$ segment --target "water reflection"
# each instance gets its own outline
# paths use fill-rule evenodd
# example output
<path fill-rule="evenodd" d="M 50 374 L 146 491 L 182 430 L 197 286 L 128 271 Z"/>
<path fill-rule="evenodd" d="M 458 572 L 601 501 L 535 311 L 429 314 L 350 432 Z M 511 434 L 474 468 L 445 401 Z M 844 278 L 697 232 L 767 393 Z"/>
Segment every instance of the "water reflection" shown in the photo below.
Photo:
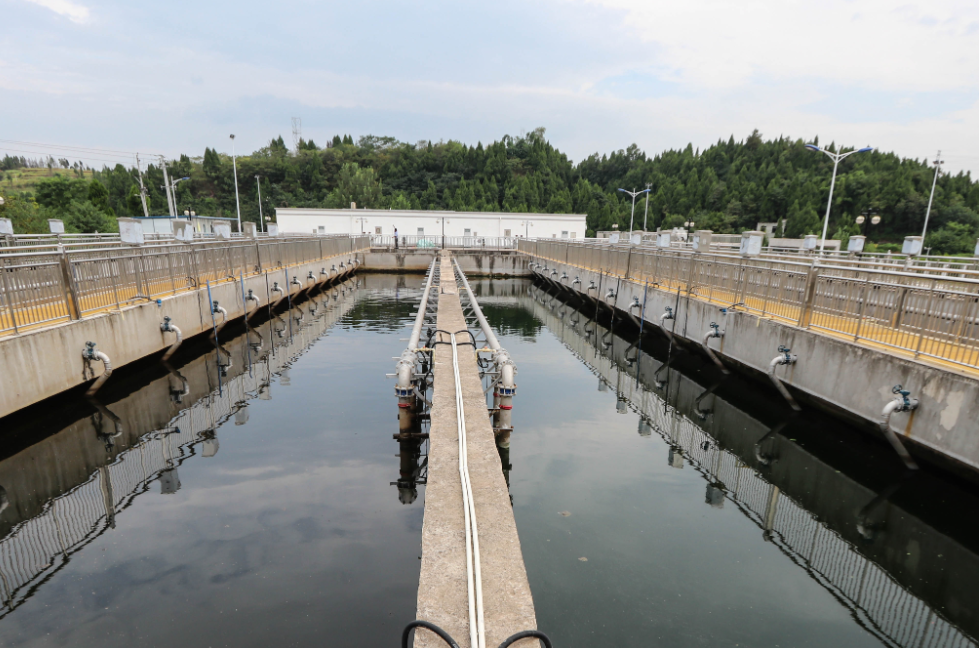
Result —
<path fill-rule="evenodd" d="M 615 390 L 615 412 L 631 411 L 639 415 L 638 434 L 645 437 L 654 432 L 668 444 L 667 464 L 672 468 L 692 467 L 704 480 L 703 503 L 715 510 L 729 505 L 759 527 L 762 536 L 827 590 L 865 630 L 888 646 L 973 646 L 979 629 L 979 562 L 975 534 L 959 524 L 963 510 L 977 510 L 973 491 L 962 490 L 934 476 L 907 477 L 890 458 L 862 456 L 862 439 L 834 437 L 826 421 L 812 416 L 765 420 L 786 408 L 768 407 L 744 381 L 722 378 L 701 360 L 675 352 L 667 363 L 636 347 L 634 335 L 626 340 L 595 319 L 590 304 L 577 316 L 588 319 L 582 326 L 567 315 L 567 306 L 536 285 L 520 303 L 549 329 L 575 357 L 598 377 L 598 391 Z"/>
<path fill-rule="evenodd" d="M 0 461 L 0 482 L 3 496 L 0 517 L 0 620 L 13 612 L 68 563 L 70 558 L 117 524 L 117 517 L 156 479 L 161 495 L 174 495 L 182 489 L 178 468 L 192 456 L 213 457 L 219 452 L 218 427 L 232 419 L 237 427 L 249 421 L 248 401 L 257 398 L 270 401 L 273 376 L 288 386 L 288 367 L 356 304 L 349 296 L 358 280 L 352 279 L 327 294 L 334 300 L 319 315 L 300 318 L 291 326 L 278 316 L 231 339 L 225 329 L 215 350 L 188 362 L 178 370 L 166 362 L 167 375 L 110 407 L 94 397 L 88 398 L 93 413 L 14 455 Z"/>

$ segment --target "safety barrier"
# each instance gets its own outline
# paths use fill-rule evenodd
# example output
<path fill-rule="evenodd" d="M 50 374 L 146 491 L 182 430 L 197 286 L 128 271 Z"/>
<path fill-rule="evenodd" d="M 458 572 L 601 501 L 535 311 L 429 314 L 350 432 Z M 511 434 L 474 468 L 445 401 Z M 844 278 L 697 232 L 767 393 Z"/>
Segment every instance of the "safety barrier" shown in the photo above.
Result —
<path fill-rule="evenodd" d="M 513 237 L 451 236 L 434 235 L 430 236 L 406 235 L 398 235 L 397 247 L 401 249 L 517 249 L 517 239 Z M 395 248 L 395 237 L 391 235 L 371 235 L 371 246 L 375 248 Z"/>
<path fill-rule="evenodd" d="M 338 236 L 288 237 L 197 241 L 182 243 L 173 240 L 145 246 L 125 246 L 120 244 L 80 249 L 63 246 L 57 251 L 11 251 L 0 254 L 0 334 L 19 332 L 26 328 L 76 319 L 109 308 L 118 308 L 142 300 L 151 300 L 204 286 L 208 281 L 215 282 L 369 250 L 369 236 Z"/>
<path fill-rule="evenodd" d="M 730 254 L 701 254 L 671 248 L 663 249 L 582 242 L 519 239 L 518 249 L 543 260 L 561 263 L 701 299 L 858 341 L 865 341 L 918 356 L 934 358 L 969 367 L 979 367 L 979 279 L 917 272 L 873 269 L 812 261 L 747 257 Z"/>

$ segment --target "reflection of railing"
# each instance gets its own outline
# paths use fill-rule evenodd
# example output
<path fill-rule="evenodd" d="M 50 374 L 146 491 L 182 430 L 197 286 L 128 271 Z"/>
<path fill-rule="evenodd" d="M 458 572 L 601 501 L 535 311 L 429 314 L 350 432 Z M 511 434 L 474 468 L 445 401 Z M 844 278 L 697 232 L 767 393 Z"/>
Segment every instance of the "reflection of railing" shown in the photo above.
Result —
<path fill-rule="evenodd" d="M 268 389 L 274 375 L 279 375 L 317 340 L 319 336 L 352 308 L 355 302 L 351 299 L 336 303 L 337 308 L 319 310 L 319 315 L 296 327 L 293 335 L 274 353 L 269 352 L 253 364 L 251 372 L 245 370 L 176 415 L 165 428 L 147 432 L 136 445 L 119 453 L 114 461 L 91 474 L 87 480 L 45 503 L 40 514 L 16 525 L 0 542 L 0 618 L 4 617 L 28 598 L 36 588 L 67 562 L 68 558 L 114 525 L 115 515 L 127 507 L 137 495 L 146 492 L 154 479 L 160 479 L 162 492 L 170 492 L 179 486 L 175 469 L 194 453 L 192 445 L 214 439 L 214 431 L 225 422 L 244 411 L 249 399 L 270 397 Z"/>
<path fill-rule="evenodd" d="M 670 458 L 673 465 L 680 466 L 685 459 L 701 473 L 707 482 L 708 503 L 717 506 L 730 500 L 763 530 L 768 538 L 851 611 L 854 619 L 886 645 L 906 648 L 975 647 L 977 643 L 899 583 L 880 566 L 857 551 L 850 543 L 771 483 L 734 453 L 719 446 L 714 438 L 692 420 L 665 402 L 626 369 L 599 350 L 593 337 L 585 338 L 581 326 L 575 326 L 543 307 L 534 311 L 568 349 L 604 383 L 616 391 L 617 402 L 624 402 L 641 416 L 646 429 L 655 430 L 671 447 Z"/>
<path fill-rule="evenodd" d="M 516 249 L 516 237 L 450 236 L 433 235 L 429 236 L 419 235 L 398 235 L 397 245 L 398 249 L 439 249 L 443 248 L 456 249 Z M 395 237 L 390 235 L 371 235 L 371 246 L 375 248 L 395 248 Z"/>
<path fill-rule="evenodd" d="M 971 278 L 757 258 L 600 244 L 520 239 L 518 249 L 547 260 L 604 273 L 726 305 L 801 326 L 852 339 L 867 341 L 920 356 L 932 357 L 971 367 L 979 367 L 979 280 Z"/>
<path fill-rule="evenodd" d="M 114 245 L 86 249 L 66 248 L 60 251 L 19 251 L 0 254 L 0 333 L 15 332 L 24 327 L 76 319 L 109 307 L 120 307 L 134 301 L 152 299 L 201 286 L 206 282 L 254 274 L 366 250 L 370 244 L 367 236 L 317 236 L 197 241 L 190 243 L 170 242 L 137 247 Z"/>

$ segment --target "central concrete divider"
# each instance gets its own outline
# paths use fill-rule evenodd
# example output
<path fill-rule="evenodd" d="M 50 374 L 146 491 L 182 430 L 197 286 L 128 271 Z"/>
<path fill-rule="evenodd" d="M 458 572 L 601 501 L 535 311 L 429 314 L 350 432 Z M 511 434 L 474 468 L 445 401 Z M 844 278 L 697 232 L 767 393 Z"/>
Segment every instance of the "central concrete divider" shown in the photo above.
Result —
<path fill-rule="evenodd" d="M 244 316 L 246 309 L 243 298 L 250 290 L 259 300 L 259 308 L 266 308 L 268 301 L 285 303 L 289 298 L 322 283 L 338 280 L 353 273 L 357 266 L 346 263 L 352 259 L 362 260 L 363 253 L 351 252 L 210 284 L 164 297 L 47 327 L 0 338 L 0 418 L 87 382 L 101 374 L 103 370 L 99 362 L 86 363 L 82 355 L 88 341 L 95 342 L 98 350 L 109 356 L 113 369 L 162 351 L 174 343 L 175 335 L 160 330 L 165 316 L 181 330 L 185 339 L 212 331 L 215 320 L 220 325 L 223 314 L 215 314 L 212 321 L 211 302 L 216 301 L 226 310 L 229 321 Z M 257 307 L 251 301 L 247 306 L 248 312 Z M 276 283 L 282 292 L 274 290 Z"/>
<path fill-rule="evenodd" d="M 447 344 L 437 344 L 434 351 L 434 392 L 431 416 L 428 479 L 426 488 L 422 546 L 422 558 L 416 618 L 434 623 L 449 632 L 463 648 L 470 647 L 465 524 L 459 463 L 456 394 L 450 338 L 444 332 L 436 336 Z M 536 628 L 536 616 L 508 491 L 488 414 L 486 401 L 478 371 L 475 351 L 472 346 L 458 346 L 468 444 L 468 461 L 478 526 L 485 619 L 486 646 L 496 646 L 516 632 Z M 444 253 L 441 260 L 441 286 L 438 303 L 437 328 L 441 331 L 467 331 L 449 254 Z M 418 629 L 414 646 L 442 648 L 445 644 L 430 631 Z M 537 639 L 525 639 L 512 645 L 526 647 L 539 645 Z M 470 338 L 461 334 L 456 340 L 460 343 Z"/>
<path fill-rule="evenodd" d="M 450 251 L 462 269 L 468 276 L 533 276 L 529 267 L 530 257 L 520 252 L 510 249 L 473 248 Z M 364 257 L 364 270 L 378 272 L 425 272 L 440 250 L 431 248 L 413 248 L 396 250 L 392 248 L 372 248 Z"/>

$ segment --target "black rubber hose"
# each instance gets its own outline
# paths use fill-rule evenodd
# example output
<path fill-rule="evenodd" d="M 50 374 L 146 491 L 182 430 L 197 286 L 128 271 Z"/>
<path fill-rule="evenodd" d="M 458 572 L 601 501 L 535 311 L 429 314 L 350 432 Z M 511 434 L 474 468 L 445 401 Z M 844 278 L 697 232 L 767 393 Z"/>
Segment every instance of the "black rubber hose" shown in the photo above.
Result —
<path fill-rule="evenodd" d="M 530 637 L 539 638 L 544 645 L 544 648 L 552 648 L 551 642 L 547 635 L 538 630 L 527 630 L 516 633 L 505 640 L 500 644 L 499 648 L 505 648 L 519 640 Z"/>
<path fill-rule="evenodd" d="M 414 620 L 405 627 L 402 637 L 402 648 L 408 648 L 408 642 L 411 631 L 414 627 L 419 627 L 427 629 L 433 632 L 446 642 L 452 648 L 461 648 L 449 634 L 439 627 L 431 623 L 420 620 Z M 548 648 L 550 647 L 548 642 Z"/>

